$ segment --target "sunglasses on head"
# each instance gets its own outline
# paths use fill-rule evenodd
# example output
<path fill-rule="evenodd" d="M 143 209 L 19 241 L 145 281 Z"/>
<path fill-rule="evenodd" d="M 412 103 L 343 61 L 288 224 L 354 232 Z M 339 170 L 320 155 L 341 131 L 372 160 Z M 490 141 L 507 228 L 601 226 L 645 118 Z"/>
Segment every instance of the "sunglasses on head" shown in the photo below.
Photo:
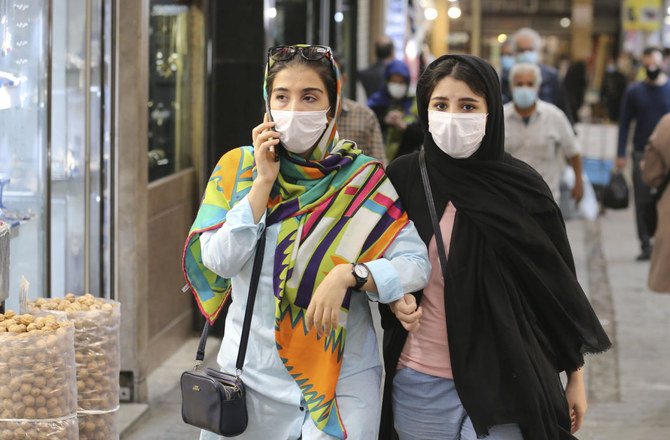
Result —
<path fill-rule="evenodd" d="M 268 51 L 268 58 L 274 61 L 287 61 L 292 59 L 299 53 L 305 60 L 312 61 L 317 61 L 326 58 L 332 61 L 332 52 L 329 47 L 320 45 L 301 46 L 285 45 L 272 47 Z"/>

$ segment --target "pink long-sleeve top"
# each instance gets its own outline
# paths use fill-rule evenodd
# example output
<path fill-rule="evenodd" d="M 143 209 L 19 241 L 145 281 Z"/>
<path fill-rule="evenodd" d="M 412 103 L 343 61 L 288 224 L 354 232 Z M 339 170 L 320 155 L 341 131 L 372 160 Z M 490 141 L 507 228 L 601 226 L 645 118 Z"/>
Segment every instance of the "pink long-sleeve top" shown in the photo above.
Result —
<path fill-rule="evenodd" d="M 409 334 L 398 362 L 398 369 L 409 367 L 422 373 L 442 378 L 453 379 L 447 334 L 444 294 L 444 282 L 434 235 L 429 244 L 429 258 L 432 268 L 428 285 L 423 291 L 423 297 L 421 303 L 423 314 L 420 326 L 418 330 Z M 443 238 L 445 250 L 448 256 L 456 213 L 456 209 L 450 201 L 439 223 Z"/>

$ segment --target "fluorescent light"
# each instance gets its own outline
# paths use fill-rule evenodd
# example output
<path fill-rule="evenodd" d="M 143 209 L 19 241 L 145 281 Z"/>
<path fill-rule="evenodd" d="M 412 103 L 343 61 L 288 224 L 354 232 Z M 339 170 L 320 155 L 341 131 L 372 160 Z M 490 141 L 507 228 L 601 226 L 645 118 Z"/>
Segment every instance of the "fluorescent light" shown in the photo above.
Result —
<path fill-rule="evenodd" d="M 507 34 L 503 33 L 502 33 L 498 35 L 497 40 L 500 43 L 504 43 L 508 38 Z"/>
<path fill-rule="evenodd" d="M 340 23 L 344 20 L 344 15 L 343 13 L 338 11 L 334 14 L 334 18 L 335 22 Z"/>
<path fill-rule="evenodd" d="M 571 19 L 567 17 L 565 17 L 560 20 L 560 26 L 564 28 L 568 28 L 571 24 Z"/>
<path fill-rule="evenodd" d="M 277 9 L 273 7 L 274 8 L 269 8 L 265 10 L 266 16 L 267 18 L 272 19 L 276 17 L 277 15 Z"/>
<path fill-rule="evenodd" d="M 449 8 L 448 12 L 448 16 L 453 19 L 458 19 L 461 15 L 462 11 L 461 10 L 458 6 L 453 6 Z"/>

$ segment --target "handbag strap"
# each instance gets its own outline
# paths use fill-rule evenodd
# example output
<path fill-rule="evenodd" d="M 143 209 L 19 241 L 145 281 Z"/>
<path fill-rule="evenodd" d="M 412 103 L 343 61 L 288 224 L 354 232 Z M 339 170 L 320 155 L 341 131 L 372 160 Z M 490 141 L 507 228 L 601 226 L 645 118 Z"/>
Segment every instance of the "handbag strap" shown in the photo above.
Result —
<path fill-rule="evenodd" d="M 261 234 L 257 244 L 254 260 L 246 308 L 236 366 L 238 373 L 242 371 L 247 349 L 249 335 L 252 317 L 261 270 L 264 253 L 266 238 L 266 227 Z M 204 325 L 200 340 L 196 357 L 196 366 L 201 364 L 204 360 L 205 350 L 210 325 L 207 320 Z"/>
<path fill-rule="evenodd" d="M 436 240 L 436 245 L 438 252 L 442 272 L 445 282 L 447 277 L 447 257 L 442 234 L 438 219 L 434 200 L 429 180 L 425 157 L 425 150 L 422 148 L 419 154 L 419 163 L 424 190 L 426 197 Z"/>

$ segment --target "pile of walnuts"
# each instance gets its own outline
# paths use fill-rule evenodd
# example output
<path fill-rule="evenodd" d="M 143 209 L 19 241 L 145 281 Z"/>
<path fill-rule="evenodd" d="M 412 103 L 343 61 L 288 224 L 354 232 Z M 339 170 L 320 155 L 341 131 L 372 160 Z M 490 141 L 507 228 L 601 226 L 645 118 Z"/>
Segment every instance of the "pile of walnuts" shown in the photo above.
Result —
<path fill-rule="evenodd" d="M 0 396 L 0 421 L 0 440 L 55 439 L 77 438 L 77 420 L 75 416 L 77 408 L 77 397 L 74 346 L 74 325 L 67 321 L 60 321 L 54 316 L 37 317 L 29 314 L 17 315 L 12 310 L 0 315 Z M 55 422 L 46 419 L 60 419 Z"/>
<path fill-rule="evenodd" d="M 74 342 L 78 399 L 80 440 L 118 438 L 116 416 L 116 409 L 119 403 L 120 344 L 119 339 L 120 313 L 119 303 L 94 297 L 88 293 L 79 297 L 69 293 L 64 298 L 38 299 L 28 304 L 29 309 L 46 316 L 63 315 L 75 325 Z M 96 414 L 86 414 L 93 410 Z M 101 411 L 109 413 L 98 414 Z"/>

